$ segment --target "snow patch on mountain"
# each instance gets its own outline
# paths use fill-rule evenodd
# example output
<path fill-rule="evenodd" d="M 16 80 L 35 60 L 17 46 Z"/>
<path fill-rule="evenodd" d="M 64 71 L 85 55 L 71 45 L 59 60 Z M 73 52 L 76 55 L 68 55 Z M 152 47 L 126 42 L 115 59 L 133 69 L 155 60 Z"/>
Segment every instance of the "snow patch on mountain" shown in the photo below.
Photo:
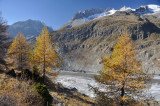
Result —
<path fill-rule="evenodd" d="M 153 12 L 160 12 L 160 6 L 156 5 L 148 5 L 149 10 Z"/>
<path fill-rule="evenodd" d="M 160 6 L 152 4 L 151 5 L 143 6 L 139 7 L 141 8 L 135 9 L 130 8 L 132 7 L 127 7 L 125 6 L 123 7 L 119 10 L 112 9 L 104 11 L 103 13 L 92 15 L 87 18 L 84 18 L 88 21 L 87 22 L 94 19 L 100 18 L 106 16 L 113 15 L 115 12 L 120 11 L 130 11 L 134 13 L 143 14 L 149 14 L 147 15 L 151 14 L 150 15 L 155 13 L 160 12 Z M 139 10 L 142 9 L 144 10 Z"/>
<path fill-rule="evenodd" d="M 132 7 L 127 7 L 126 6 L 122 7 L 119 11 L 135 11 L 135 9 L 130 8 Z"/>
<path fill-rule="evenodd" d="M 112 9 L 108 11 L 107 11 L 97 14 L 92 15 L 86 18 L 82 18 L 78 20 L 85 20 L 83 21 L 88 22 L 92 20 L 100 18 L 106 16 L 112 15 L 118 10 Z"/>
<path fill-rule="evenodd" d="M 110 15 L 114 14 L 117 10 L 113 9 L 108 9 L 110 10 L 107 10 L 99 14 L 95 14 L 90 16 L 87 18 L 84 19 L 88 21 L 87 22 L 91 20 L 99 18 Z"/>
<path fill-rule="evenodd" d="M 123 12 L 123 11 L 134 13 L 138 15 L 153 15 L 158 16 L 155 14 L 160 14 L 160 6 L 158 5 L 151 4 L 149 5 L 141 6 L 138 8 L 134 9 L 130 7 L 127 7 L 125 6 L 118 10 L 116 10 L 113 8 L 109 8 L 105 10 L 103 9 L 95 9 L 85 10 L 84 12 L 80 11 L 75 14 L 71 21 L 65 24 L 60 28 L 63 29 L 74 27 L 82 24 L 83 24 L 92 20 L 100 18 L 106 16 L 114 15 L 115 13 L 119 11 L 119 12 Z"/>

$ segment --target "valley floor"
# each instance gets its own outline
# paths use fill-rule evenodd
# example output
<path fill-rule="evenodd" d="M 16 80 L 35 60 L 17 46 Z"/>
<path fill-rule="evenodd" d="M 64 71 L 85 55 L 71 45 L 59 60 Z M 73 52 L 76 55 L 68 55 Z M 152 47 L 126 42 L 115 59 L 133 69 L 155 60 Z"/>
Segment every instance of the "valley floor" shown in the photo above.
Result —
<path fill-rule="evenodd" d="M 62 71 L 58 77 L 57 76 L 56 82 L 59 82 L 64 86 L 68 88 L 76 88 L 80 93 L 88 95 L 88 96 L 93 98 L 94 96 L 95 98 L 94 92 L 89 89 L 88 84 L 95 87 L 98 85 L 94 79 L 94 77 L 95 73 L 84 73 L 74 72 L 66 71 Z M 155 75 L 152 81 L 152 85 L 150 89 L 149 90 L 152 95 L 156 101 L 160 101 L 160 77 L 159 75 Z"/>

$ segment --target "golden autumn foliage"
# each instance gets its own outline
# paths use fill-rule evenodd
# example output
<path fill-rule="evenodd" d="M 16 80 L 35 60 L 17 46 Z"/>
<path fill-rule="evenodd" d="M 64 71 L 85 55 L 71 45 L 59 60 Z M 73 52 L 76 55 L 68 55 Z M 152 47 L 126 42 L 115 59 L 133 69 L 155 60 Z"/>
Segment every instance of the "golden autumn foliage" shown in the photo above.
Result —
<path fill-rule="evenodd" d="M 128 104 L 126 103 L 131 103 L 131 100 L 137 101 L 138 99 L 139 101 L 142 96 L 142 93 L 144 89 L 148 87 L 146 83 L 148 81 L 152 78 L 148 75 L 146 71 L 144 71 L 141 65 L 141 62 L 136 60 L 136 54 L 135 50 L 136 48 L 134 44 L 133 46 L 133 42 L 129 36 L 126 36 L 128 35 L 124 33 L 119 39 L 118 43 L 115 45 L 113 51 L 111 55 L 106 57 L 102 59 L 103 64 L 103 68 L 102 71 L 99 72 L 100 75 L 95 76 L 96 81 L 101 84 L 103 85 L 107 85 L 104 87 L 106 88 L 105 92 L 104 92 L 108 99 L 112 99 L 113 101 L 117 101 L 118 104 L 123 105 Z"/>
<path fill-rule="evenodd" d="M 4 74 L 0 74 L 0 89 L 1 87 L 0 92 L 0 106 L 41 106 L 43 105 L 43 101 L 39 94 L 35 90 L 32 86 L 31 88 L 30 82 L 20 81 L 12 77 L 8 76 Z"/>
<path fill-rule="evenodd" d="M 7 59 L 9 59 L 9 63 L 13 63 L 14 64 L 14 68 L 23 71 L 21 70 L 29 67 L 29 55 L 30 47 L 28 43 L 27 44 L 26 39 L 22 33 L 18 33 L 13 42 L 10 46 L 8 50 L 8 53 L 7 54 L 9 58 Z"/>
<path fill-rule="evenodd" d="M 30 54 L 30 61 L 32 66 L 35 65 L 39 67 L 39 69 L 44 69 L 42 70 L 43 72 L 43 79 L 44 77 L 46 72 L 50 73 L 54 72 L 50 69 L 60 67 L 62 62 L 60 58 L 60 56 L 56 51 L 56 49 L 53 42 L 52 41 L 49 31 L 48 32 L 46 25 L 42 30 L 42 31 L 38 38 L 35 46 L 33 50 Z"/>

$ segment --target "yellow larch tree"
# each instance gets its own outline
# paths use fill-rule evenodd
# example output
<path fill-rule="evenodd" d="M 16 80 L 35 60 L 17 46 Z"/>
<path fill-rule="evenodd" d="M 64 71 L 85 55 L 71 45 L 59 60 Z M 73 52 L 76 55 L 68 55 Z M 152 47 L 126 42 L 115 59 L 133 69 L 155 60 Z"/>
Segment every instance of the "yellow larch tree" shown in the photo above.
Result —
<path fill-rule="evenodd" d="M 54 75 L 54 71 L 53 73 L 52 68 L 59 68 L 61 66 L 62 62 L 62 59 L 61 61 L 59 53 L 56 52 L 56 49 L 53 42 L 49 32 L 47 29 L 46 25 L 42 30 L 41 34 L 38 36 L 35 46 L 33 50 L 30 54 L 31 54 L 30 57 L 30 61 L 32 66 L 36 65 L 36 66 L 40 67 L 38 68 L 43 70 L 39 70 L 42 72 L 43 80 L 44 80 L 46 72 L 50 75 Z"/>
<path fill-rule="evenodd" d="M 26 39 L 23 34 L 19 32 L 10 46 L 8 50 L 8 54 L 7 52 L 8 59 L 10 63 L 12 62 L 14 66 L 13 67 L 18 70 L 20 71 L 24 71 L 22 70 L 25 69 L 29 68 L 29 55 L 30 47 L 27 41 L 26 40 Z"/>
<path fill-rule="evenodd" d="M 149 86 L 147 86 L 147 81 L 148 81 L 153 77 L 148 74 L 147 75 L 147 71 L 144 71 L 141 65 L 141 62 L 136 59 L 136 48 L 134 44 L 133 46 L 133 42 L 129 36 L 128 37 L 126 33 L 123 33 L 119 39 L 118 43 L 115 45 L 113 51 L 110 56 L 109 56 L 102 58 L 103 67 L 102 71 L 99 72 L 100 75 L 96 75 L 95 78 L 97 82 L 103 85 L 107 85 L 105 87 L 106 89 L 103 94 L 104 94 L 103 97 L 104 97 L 105 95 L 108 100 L 113 100 L 109 102 L 115 102 L 122 106 L 128 104 L 132 105 L 131 100 L 133 103 L 133 100 L 136 101 L 136 99 L 141 100 L 138 98 L 142 97 L 142 91 Z M 103 93 L 100 93 L 98 94 L 102 94 Z"/>

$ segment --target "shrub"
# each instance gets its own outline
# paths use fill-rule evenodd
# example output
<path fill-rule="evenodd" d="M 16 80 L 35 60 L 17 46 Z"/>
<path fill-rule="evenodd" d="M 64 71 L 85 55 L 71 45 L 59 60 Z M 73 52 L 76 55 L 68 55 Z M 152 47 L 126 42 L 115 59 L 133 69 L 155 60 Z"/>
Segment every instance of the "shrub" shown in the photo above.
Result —
<path fill-rule="evenodd" d="M 5 75 L 0 74 L 0 89 L 1 87 L 0 92 L 0 106 L 42 106 L 42 99 L 37 91 L 36 93 L 34 89 L 34 88 L 31 87 L 28 83 L 29 82 L 19 81 L 16 79 L 9 77 Z"/>
<path fill-rule="evenodd" d="M 36 82 L 41 82 L 42 79 L 39 73 L 39 71 L 37 67 L 38 66 L 33 66 L 32 79 L 33 80 Z"/>
<path fill-rule="evenodd" d="M 24 72 L 24 74 L 27 79 L 28 80 L 32 78 L 32 73 L 29 69 L 25 69 Z"/>
<path fill-rule="evenodd" d="M 48 105 L 46 104 L 50 105 L 51 105 L 51 104 L 53 100 L 52 96 L 50 95 L 48 89 L 45 87 L 47 86 L 39 83 L 35 83 L 33 86 L 35 89 L 40 95 L 44 102 L 44 105 Z"/>
<path fill-rule="evenodd" d="M 15 73 L 14 69 L 13 69 L 9 71 L 5 74 L 12 76 L 12 77 L 16 77 L 16 73 Z"/>
<path fill-rule="evenodd" d="M 32 78 L 32 72 L 28 69 L 26 69 L 22 71 L 21 75 L 21 79 L 25 80 L 29 81 L 28 80 Z"/>

